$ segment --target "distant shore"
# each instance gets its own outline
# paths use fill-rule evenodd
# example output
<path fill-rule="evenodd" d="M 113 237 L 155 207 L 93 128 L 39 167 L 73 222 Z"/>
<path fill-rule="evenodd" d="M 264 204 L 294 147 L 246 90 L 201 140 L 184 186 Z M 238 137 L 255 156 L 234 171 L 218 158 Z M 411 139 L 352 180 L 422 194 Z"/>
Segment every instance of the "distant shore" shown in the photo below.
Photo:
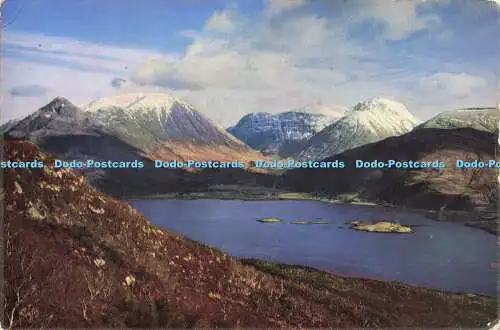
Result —
<path fill-rule="evenodd" d="M 146 200 L 169 199 L 189 200 L 206 199 L 229 200 L 256 201 L 277 201 L 281 200 L 314 201 L 323 202 L 333 204 L 363 206 L 370 207 L 394 209 L 399 209 L 406 212 L 425 214 L 427 218 L 438 221 L 460 222 L 467 226 L 481 229 L 491 234 L 497 234 L 497 224 L 496 220 L 492 219 L 493 215 L 489 214 L 483 220 L 476 212 L 466 211 L 446 210 L 440 211 L 428 209 L 414 208 L 386 203 L 378 203 L 360 200 L 351 196 L 345 195 L 338 198 L 334 198 L 327 196 L 315 195 L 310 193 L 288 192 L 269 188 L 257 187 L 221 186 L 209 190 L 203 191 L 181 193 L 177 192 L 162 194 L 135 196 L 123 196 L 122 199 L 131 200 Z"/>

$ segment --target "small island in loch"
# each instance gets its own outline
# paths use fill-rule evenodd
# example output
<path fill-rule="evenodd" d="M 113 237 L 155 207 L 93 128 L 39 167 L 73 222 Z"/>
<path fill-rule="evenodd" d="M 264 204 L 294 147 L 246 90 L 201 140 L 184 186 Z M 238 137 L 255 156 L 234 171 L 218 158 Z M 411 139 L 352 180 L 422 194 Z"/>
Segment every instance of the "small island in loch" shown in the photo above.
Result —
<path fill-rule="evenodd" d="M 386 233 L 411 233 L 413 229 L 409 226 L 402 225 L 396 222 L 392 221 L 384 220 L 380 221 L 376 221 L 369 223 L 363 223 L 355 220 L 350 222 L 351 228 L 354 229 L 364 231 Z"/>
<path fill-rule="evenodd" d="M 272 217 L 266 217 L 262 218 L 256 220 L 259 222 L 266 223 L 272 223 L 283 222 L 283 220 L 281 219 L 276 218 Z"/>

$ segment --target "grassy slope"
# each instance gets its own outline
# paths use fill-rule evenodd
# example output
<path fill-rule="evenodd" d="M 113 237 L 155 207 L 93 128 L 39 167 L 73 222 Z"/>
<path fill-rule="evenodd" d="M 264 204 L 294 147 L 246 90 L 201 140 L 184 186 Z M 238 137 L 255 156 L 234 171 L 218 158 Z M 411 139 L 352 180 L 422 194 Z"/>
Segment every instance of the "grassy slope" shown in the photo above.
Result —
<path fill-rule="evenodd" d="M 3 325 L 17 327 L 118 327 L 286 327 L 333 327 L 480 326 L 495 318 L 496 304 L 493 298 L 451 294 L 394 283 L 334 276 L 311 269 L 289 267 L 264 263 L 244 264 L 219 251 L 157 228 L 129 205 L 100 193 L 86 185 L 82 177 L 69 170 L 57 170 L 48 167 L 42 170 L 6 169 L 4 177 L 5 226 L 4 230 L 6 306 Z M 5 147 L 5 159 L 19 160 L 49 159 L 31 143 L 9 140 Z M 136 281 L 130 286 L 123 284 L 128 275 Z"/>

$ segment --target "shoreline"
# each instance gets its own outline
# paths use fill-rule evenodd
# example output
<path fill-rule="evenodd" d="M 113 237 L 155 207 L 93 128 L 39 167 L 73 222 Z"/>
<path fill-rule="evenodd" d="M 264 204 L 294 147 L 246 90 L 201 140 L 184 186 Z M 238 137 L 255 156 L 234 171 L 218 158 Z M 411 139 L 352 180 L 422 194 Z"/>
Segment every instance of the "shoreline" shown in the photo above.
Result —
<path fill-rule="evenodd" d="M 460 223 L 466 226 L 482 230 L 497 236 L 497 223 L 495 220 L 481 219 L 481 217 L 476 211 L 446 210 L 441 211 L 429 209 L 415 208 L 408 207 L 386 203 L 378 203 L 360 200 L 348 201 L 344 199 L 334 199 L 323 196 L 314 196 L 309 193 L 300 193 L 275 190 L 268 190 L 258 187 L 245 188 L 238 189 L 225 189 L 209 191 L 204 191 L 184 193 L 175 193 L 157 194 L 134 196 L 122 196 L 118 198 L 128 201 L 135 200 L 196 200 L 200 199 L 217 200 L 263 201 L 313 201 L 341 205 L 349 205 L 361 207 L 367 207 L 392 210 L 398 210 L 413 213 L 424 214 L 428 218 L 435 221 L 442 221 Z"/>
<path fill-rule="evenodd" d="M 256 266 L 263 265 L 267 265 L 272 268 L 278 267 L 282 267 L 290 269 L 300 269 L 314 274 L 321 275 L 331 276 L 343 279 L 366 282 L 379 282 L 395 284 L 418 289 L 423 289 L 446 294 L 492 298 L 496 298 L 496 294 L 476 291 L 462 291 L 425 286 L 410 283 L 400 280 L 393 280 L 375 276 L 365 276 L 353 275 L 346 273 L 333 270 L 325 269 L 303 264 L 287 263 L 274 260 L 262 259 L 249 257 L 235 258 L 245 264 Z"/>

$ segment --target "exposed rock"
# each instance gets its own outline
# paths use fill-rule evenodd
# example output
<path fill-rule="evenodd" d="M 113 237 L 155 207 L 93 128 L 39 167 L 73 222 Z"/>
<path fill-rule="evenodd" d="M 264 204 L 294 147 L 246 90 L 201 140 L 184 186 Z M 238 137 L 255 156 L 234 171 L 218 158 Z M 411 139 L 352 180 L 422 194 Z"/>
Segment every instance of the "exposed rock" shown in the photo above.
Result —
<path fill-rule="evenodd" d="M 292 155 L 299 151 L 306 140 L 333 122 L 335 118 L 320 114 L 310 113 L 303 111 L 290 111 L 277 114 L 273 114 L 262 112 L 245 115 L 235 126 L 229 128 L 228 131 L 236 137 L 255 149 L 260 150 L 265 154 L 273 154 L 285 157 Z"/>

